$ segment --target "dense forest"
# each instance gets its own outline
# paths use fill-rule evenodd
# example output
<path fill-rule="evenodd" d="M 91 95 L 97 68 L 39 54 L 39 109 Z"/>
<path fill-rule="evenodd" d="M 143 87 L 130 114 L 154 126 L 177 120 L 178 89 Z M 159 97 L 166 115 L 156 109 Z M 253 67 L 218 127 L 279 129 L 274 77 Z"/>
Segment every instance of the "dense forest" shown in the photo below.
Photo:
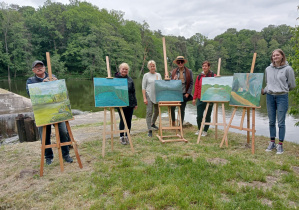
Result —
<path fill-rule="evenodd" d="M 109 56 L 110 63 L 112 71 L 116 71 L 119 64 L 126 61 L 131 67 L 130 74 L 134 79 L 147 71 L 146 65 L 147 61 L 152 59 L 157 62 L 157 70 L 164 75 L 164 64 L 162 38 L 164 36 L 166 41 L 168 64 L 168 70 L 174 67 L 172 61 L 180 54 L 189 60 L 186 66 L 199 73 L 203 60 L 209 60 L 212 64 L 212 70 L 216 71 L 218 58 L 222 57 L 221 70 L 222 75 L 238 72 L 249 72 L 254 52 L 258 53 L 254 72 L 263 72 L 270 62 L 270 53 L 277 48 L 283 49 L 288 57 L 296 57 L 296 50 L 293 46 L 298 37 L 294 34 L 295 29 L 286 25 L 270 25 L 259 31 L 245 29 L 238 31 L 231 27 L 225 32 L 217 36 L 213 39 L 209 39 L 198 32 L 189 38 L 164 35 L 159 31 L 151 31 L 147 22 L 140 23 L 124 19 L 124 13 L 120 11 L 101 9 L 89 3 L 75 0 L 67 4 L 48 1 L 43 6 L 36 9 L 29 6 L 8 5 L 0 2 L 0 78 L 7 79 L 24 78 L 31 74 L 31 62 L 38 59 L 46 62 L 45 53 L 50 51 L 52 71 L 61 78 L 73 77 L 88 78 L 107 76 L 105 56 Z"/>

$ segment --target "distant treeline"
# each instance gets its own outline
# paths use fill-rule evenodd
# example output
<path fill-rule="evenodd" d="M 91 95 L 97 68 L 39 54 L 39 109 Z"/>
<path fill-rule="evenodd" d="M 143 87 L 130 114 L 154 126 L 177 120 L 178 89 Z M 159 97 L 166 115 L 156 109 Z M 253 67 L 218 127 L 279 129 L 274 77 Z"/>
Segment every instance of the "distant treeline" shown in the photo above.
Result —
<path fill-rule="evenodd" d="M 67 4 L 52 2 L 48 0 L 43 6 L 36 9 L 29 6 L 7 5 L 1 2 L 0 19 L 0 75 L 1 79 L 10 78 L 19 78 L 31 75 L 31 63 L 37 59 L 46 61 L 45 54 L 50 51 L 52 71 L 61 78 L 73 77 L 88 78 L 107 76 L 105 56 L 109 56 L 111 70 L 116 71 L 120 63 L 126 62 L 131 66 L 130 75 L 135 78 L 148 71 L 146 65 L 148 60 L 154 59 L 157 64 L 157 71 L 164 75 L 164 63 L 162 41 L 164 35 L 166 40 L 168 63 L 168 69 L 171 70 L 174 66 L 172 62 L 178 55 L 183 55 L 188 61 L 187 66 L 197 73 L 201 70 L 201 65 L 204 60 L 209 60 L 212 64 L 212 70 L 217 73 L 217 66 L 218 58 L 222 57 L 221 70 L 222 75 L 238 72 L 249 72 L 254 52 L 258 53 L 254 72 L 262 72 L 269 65 L 271 52 L 277 48 L 283 49 L 288 57 L 296 54 L 291 43 L 294 28 L 286 25 L 270 25 L 259 32 L 245 29 L 238 31 L 232 27 L 212 40 L 198 33 L 189 38 L 181 36 L 167 36 L 162 34 L 160 30 L 152 31 L 146 22 L 141 23 L 124 19 L 124 13 L 120 11 L 101 9 L 89 3 L 74 0 Z"/>

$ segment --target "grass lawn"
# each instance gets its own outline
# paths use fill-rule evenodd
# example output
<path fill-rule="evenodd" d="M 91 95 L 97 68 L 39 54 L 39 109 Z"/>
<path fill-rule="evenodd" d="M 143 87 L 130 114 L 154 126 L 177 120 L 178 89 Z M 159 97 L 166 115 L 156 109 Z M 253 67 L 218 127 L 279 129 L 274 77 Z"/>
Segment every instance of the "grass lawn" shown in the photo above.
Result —
<path fill-rule="evenodd" d="M 129 145 L 120 145 L 118 138 L 114 138 L 114 151 L 111 151 L 110 138 L 106 144 L 106 156 L 102 159 L 101 152 L 102 141 L 91 139 L 78 145 L 79 152 L 84 169 L 79 169 L 73 150 L 69 151 L 75 162 L 71 164 L 64 164 L 66 170 L 61 174 L 56 150 L 54 164 L 44 167 L 44 176 L 39 178 L 40 154 L 40 142 L 26 143 L 15 145 L 0 146 L 0 209 L 10 208 L 15 209 L 270 209 L 295 209 L 299 207 L 299 145 L 287 142 L 284 145 L 285 153 L 277 156 L 274 151 L 266 154 L 265 150 L 268 145 L 268 137 L 256 136 L 256 152 L 252 156 L 251 149 L 246 144 L 246 136 L 240 134 L 228 133 L 229 147 L 219 148 L 223 132 L 219 131 L 219 140 L 214 140 L 214 129 L 210 130 L 208 137 L 202 137 L 200 143 L 196 145 L 195 127 L 184 129 L 184 136 L 190 142 L 160 143 L 156 137 L 149 139 L 144 132 L 133 136 L 133 142 L 136 153 L 131 152 Z"/>

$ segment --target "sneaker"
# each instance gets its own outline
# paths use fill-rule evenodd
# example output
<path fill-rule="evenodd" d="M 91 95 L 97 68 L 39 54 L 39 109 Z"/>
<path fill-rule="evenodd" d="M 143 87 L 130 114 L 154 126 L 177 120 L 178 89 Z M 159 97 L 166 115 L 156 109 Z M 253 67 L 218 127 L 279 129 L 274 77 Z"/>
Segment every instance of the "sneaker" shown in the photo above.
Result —
<path fill-rule="evenodd" d="M 203 131 L 201 135 L 201 136 L 205 137 L 203 136 L 207 136 L 207 132 L 205 131 Z"/>
<path fill-rule="evenodd" d="M 126 144 L 129 144 L 129 140 L 127 136 L 124 136 L 124 141 L 125 139 Z"/>
<path fill-rule="evenodd" d="M 199 129 L 196 133 L 195 131 L 195 135 L 199 135 Z"/>
<path fill-rule="evenodd" d="M 155 124 L 153 124 L 151 125 L 152 129 L 157 130 L 159 130 L 159 126 L 158 128 Z"/>
<path fill-rule="evenodd" d="M 152 137 L 152 130 L 149 130 L 148 133 L 148 137 Z"/>
<path fill-rule="evenodd" d="M 68 155 L 67 155 L 62 158 L 66 161 L 64 162 L 72 163 L 73 161 L 73 159 Z"/>
<path fill-rule="evenodd" d="M 270 140 L 268 148 L 264 151 L 269 152 L 276 148 L 276 146 L 275 142 L 271 142 Z"/>
<path fill-rule="evenodd" d="M 46 163 L 47 165 L 51 165 L 53 162 L 53 158 L 46 158 Z"/>
<path fill-rule="evenodd" d="M 275 154 L 281 154 L 285 151 L 283 151 L 283 146 L 280 144 L 278 144 L 276 148 L 277 148 L 277 153 Z"/>
<path fill-rule="evenodd" d="M 127 143 L 126 140 L 124 136 L 120 137 L 120 143 L 124 145 L 128 144 Z"/>

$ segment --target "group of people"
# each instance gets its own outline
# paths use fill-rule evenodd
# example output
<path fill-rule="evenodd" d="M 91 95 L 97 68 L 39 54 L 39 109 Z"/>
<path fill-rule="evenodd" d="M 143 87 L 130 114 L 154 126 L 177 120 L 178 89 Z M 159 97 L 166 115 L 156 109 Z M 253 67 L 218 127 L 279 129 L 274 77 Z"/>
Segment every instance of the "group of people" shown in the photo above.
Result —
<path fill-rule="evenodd" d="M 270 142 L 266 151 L 278 150 L 276 154 L 283 154 L 283 143 L 285 135 L 285 120 L 288 107 L 288 92 L 295 88 L 295 76 L 292 68 L 286 60 L 286 56 L 282 50 L 276 48 L 271 55 L 271 65 L 265 69 L 265 76 L 266 86 L 262 91 L 262 95 L 266 94 L 268 116 L 269 118 Z M 194 134 L 198 135 L 202 122 L 203 114 L 206 107 L 206 102 L 201 101 L 202 77 L 212 77 L 216 76 L 211 70 L 211 65 L 209 61 L 202 62 L 202 71 L 196 78 L 193 97 L 192 92 L 194 83 L 192 70 L 184 66 L 188 62 L 183 56 L 179 56 L 172 62 L 178 66 L 171 71 L 171 80 L 181 80 L 182 84 L 182 90 L 183 102 L 181 102 L 181 117 L 182 123 L 184 122 L 185 110 L 187 102 L 192 100 L 192 104 L 197 106 L 197 123 L 198 131 Z M 146 121 L 148 132 L 148 137 L 152 137 L 153 131 L 159 129 L 156 123 L 158 115 L 158 105 L 156 101 L 155 90 L 155 80 L 162 80 L 161 74 L 156 71 L 156 61 L 150 60 L 147 65 L 149 72 L 144 74 L 142 81 L 142 87 L 143 101 L 147 107 L 146 110 Z M 119 70 L 114 76 L 118 78 L 126 78 L 128 82 L 129 106 L 123 108 L 125 117 L 129 130 L 131 130 L 131 124 L 134 109 L 137 109 L 137 102 L 134 83 L 132 79 L 128 74 L 130 69 L 128 63 L 123 63 L 119 65 Z M 45 71 L 45 67 L 42 61 L 35 61 L 32 65 L 32 70 L 35 75 L 27 80 L 26 87 L 29 96 L 28 84 L 49 81 L 48 75 Z M 59 133 L 61 138 L 61 142 L 69 141 L 68 133 L 64 122 L 59 123 Z M 51 164 L 53 160 L 53 153 L 51 148 L 47 148 L 45 154 L 46 164 Z M 63 146 L 62 149 L 63 156 L 65 161 L 71 163 L 73 161 L 69 155 L 69 151 L 68 146 Z M 120 133 L 120 141 L 123 145 L 128 144 L 128 138 L 126 133 Z M 46 145 L 50 144 L 51 125 L 48 125 L 46 132 Z M 210 103 L 206 117 L 206 122 L 210 122 L 213 104 L 214 103 Z M 277 146 L 275 143 L 276 133 L 276 115 L 277 117 L 279 131 L 278 138 L 279 142 Z M 171 107 L 171 114 L 172 124 L 175 125 L 175 107 Z M 119 129 L 124 131 L 124 122 L 118 109 L 120 118 Z M 205 125 L 201 136 L 206 136 L 210 125 Z M 42 128 L 39 128 L 40 137 L 42 135 Z M 54 80 L 58 79 L 54 75 Z"/>

